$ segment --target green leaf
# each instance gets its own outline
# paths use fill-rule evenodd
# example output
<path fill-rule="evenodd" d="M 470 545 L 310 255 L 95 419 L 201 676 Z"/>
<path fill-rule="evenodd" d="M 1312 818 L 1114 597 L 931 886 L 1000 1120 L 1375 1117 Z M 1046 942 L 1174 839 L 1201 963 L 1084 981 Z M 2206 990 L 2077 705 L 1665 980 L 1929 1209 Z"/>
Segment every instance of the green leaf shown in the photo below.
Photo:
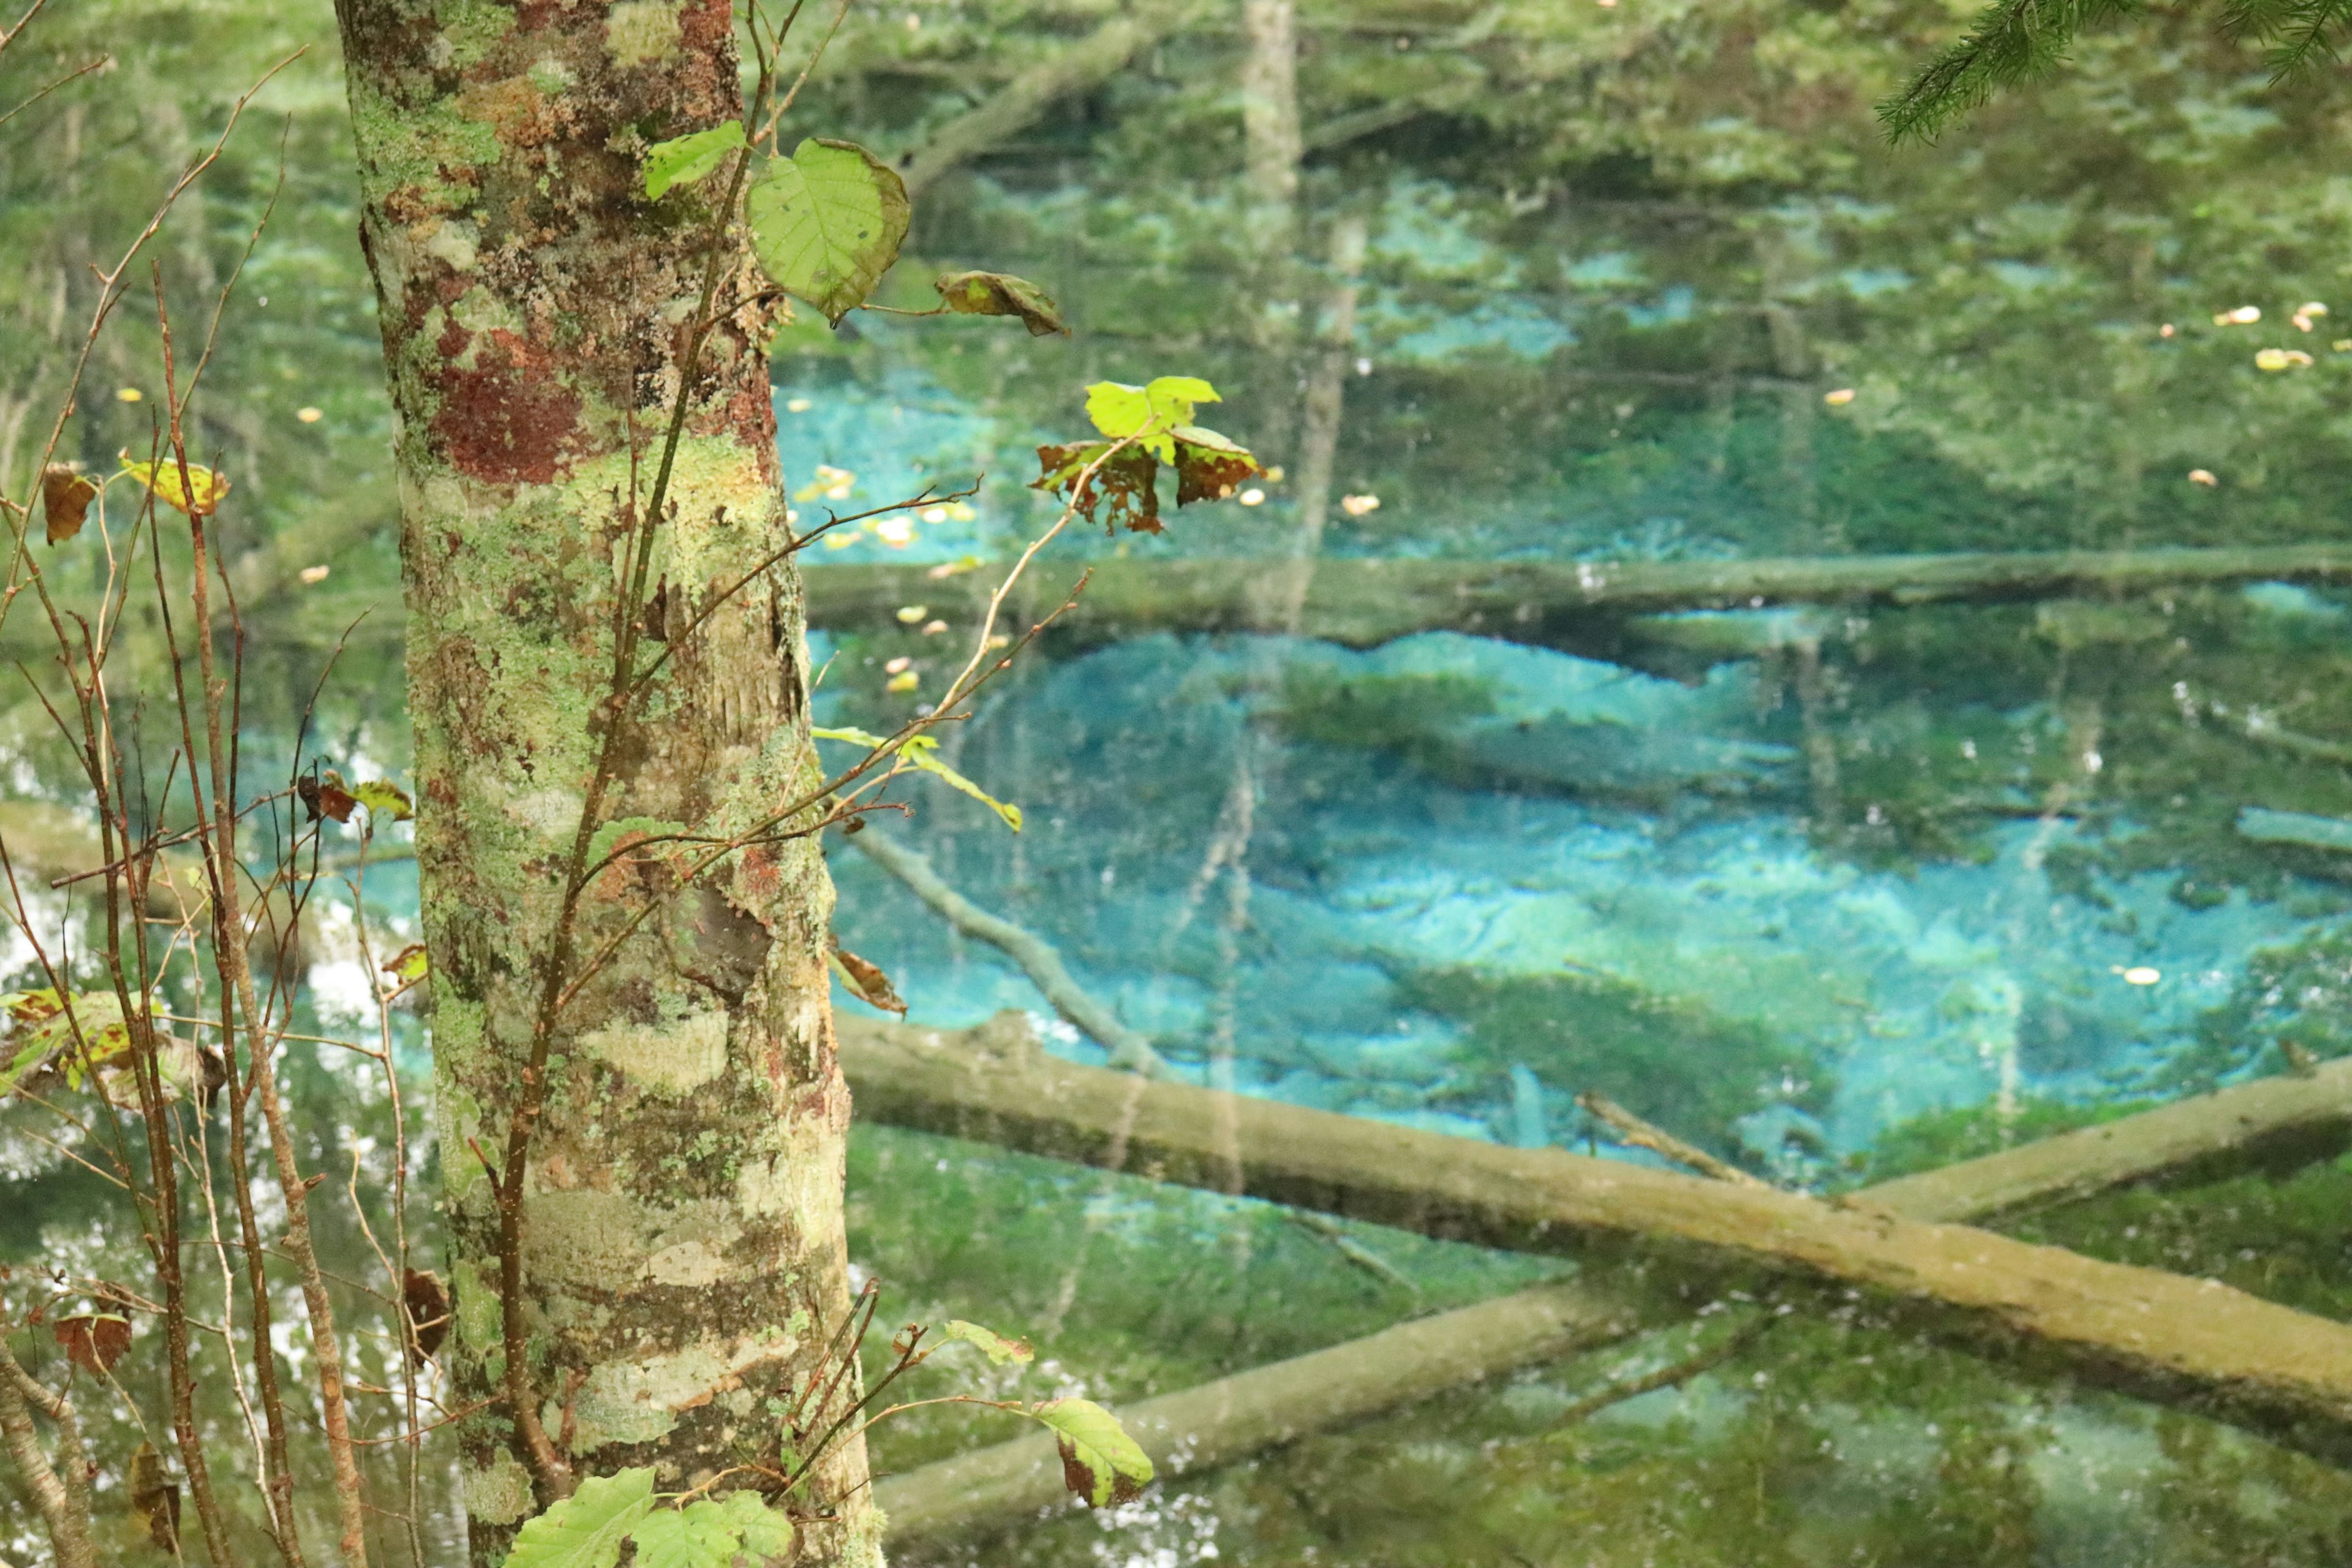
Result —
<path fill-rule="evenodd" d="M 656 1509 L 638 1521 L 632 1537 L 635 1544 L 635 1568 L 730 1568 L 739 1552 L 761 1561 L 786 1554 L 793 1542 L 791 1521 L 767 1507 L 756 1492 L 736 1491 L 722 1499 L 702 1499 L 682 1509 Z"/>
<path fill-rule="evenodd" d="M 942 1340 L 973 1344 L 984 1352 L 993 1364 L 1002 1365 L 1010 1363 L 1027 1363 L 1034 1360 L 1034 1349 L 1024 1340 L 1010 1339 L 982 1326 L 966 1321 L 957 1320 L 947 1322 L 940 1330 Z"/>
<path fill-rule="evenodd" d="M 657 143 L 647 149 L 644 169 L 646 198 L 657 200 L 672 186 L 700 180 L 717 169 L 730 152 L 745 147 L 746 138 L 740 122 L 730 121 L 715 127 Z"/>
<path fill-rule="evenodd" d="M 372 816 L 380 820 L 404 821 L 414 819 L 414 805 L 411 797 L 396 784 L 386 779 L 362 782 L 351 791 L 353 797 L 370 810 Z"/>
<path fill-rule="evenodd" d="M 1016 833 L 1023 829 L 1024 817 L 1020 807 L 992 796 L 967 777 L 934 756 L 939 743 L 936 738 L 929 735 L 917 735 L 905 742 L 900 752 L 906 763 L 915 768 L 937 776 L 951 787 L 987 805 Z"/>
<path fill-rule="evenodd" d="M 522 1524 L 506 1558 L 506 1568 L 615 1568 L 623 1543 L 652 1509 L 655 1469 L 646 1466 L 583 1481 L 574 1494 Z"/>
<path fill-rule="evenodd" d="M 794 1539 L 794 1528 L 788 1516 L 766 1504 L 756 1493 L 737 1490 L 718 1502 L 717 1506 L 730 1513 L 741 1531 L 740 1551 L 756 1559 L 783 1556 L 791 1551 Z"/>
<path fill-rule="evenodd" d="M 96 1068 L 125 1054 L 131 1040 L 119 999 L 110 992 L 82 993 L 62 997 L 55 988 L 47 987 L 0 995 L 0 1010 L 13 1025 L 10 1034 L 17 1047 L 0 1074 L 0 1096 L 16 1090 L 27 1077 L 61 1057 L 68 1088 L 81 1089 L 85 1068 Z M 77 1030 L 81 1048 L 76 1049 Z"/>
<path fill-rule="evenodd" d="M 816 308 L 836 326 L 846 312 L 863 303 L 896 259 L 909 220 L 909 205 L 900 176 L 864 149 L 851 142 L 810 138 L 801 142 L 791 158 L 774 157 L 747 195 L 745 210 L 756 256 L 775 284 Z"/>
<path fill-rule="evenodd" d="M 909 737 L 897 750 L 901 765 L 931 773 L 956 789 L 990 806 L 1014 832 L 1022 831 L 1024 817 L 1020 807 L 993 798 L 967 777 L 936 758 L 938 740 L 929 734 Z M 863 730 L 852 728 L 813 728 L 811 733 L 814 739 L 848 742 L 878 751 L 891 742 Z"/>
<path fill-rule="evenodd" d="M 1054 300 L 1034 283 L 1014 276 L 982 271 L 943 273 L 933 284 L 948 310 L 957 313 L 1020 317 L 1033 336 L 1070 333 Z"/>
<path fill-rule="evenodd" d="M 1163 462 L 1176 460 L 1173 431 L 1192 423 L 1197 403 L 1222 401 L 1212 385 L 1199 377 L 1165 375 L 1141 387 L 1109 382 L 1089 384 L 1087 412 L 1099 432 L 1114 441 L 1129 437 Z"/>
<path fill-rule="evenodd" d="M 1153 1478 L 1153 1463 L 1108 1410 L 1092 1401 L 1073 1398 L 1044 1402 L 1025 1412 L 1055 1432 L 1066 1488 L 1091 1506 L 1099 1508 L 1134 1500 Z"/>

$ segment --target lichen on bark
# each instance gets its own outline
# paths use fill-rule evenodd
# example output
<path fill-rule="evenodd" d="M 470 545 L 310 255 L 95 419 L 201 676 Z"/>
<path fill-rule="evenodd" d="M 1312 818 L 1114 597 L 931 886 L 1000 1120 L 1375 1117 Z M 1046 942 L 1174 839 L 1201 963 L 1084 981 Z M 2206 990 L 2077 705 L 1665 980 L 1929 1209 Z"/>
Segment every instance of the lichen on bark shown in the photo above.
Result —
<path fill-rule="evenodd" d="M 644 145 L 737 115 L 739 70 L 727 0 L 571 6 L 488 0 L 339 0 L 363 195 L 362 242 L 374 275 L 394 413 L 425 924 L 433 969 L 437 1112 L 458 1320 L 447 1348 L 459 1401 L 482 1406 L 459 1425 L 475 1560 L 502 1556 L 532 1471 L 502 1402 L 498 1197 L 485 1153 L 502 1149 L 530 1047 L 567 866 L 604 737 L 624 549 L 681 384 L 689 413 L 654 553 L 656 636 L 677 637 L 658 685 L 618 739 L 604 818 L 645 817 L 740 831 L 813 786 L 800 584 L 789 563 L 722 604 L 719 594 L 787 539 L 763 349 L 772 325 L 747 255 L 730 239 L 716 326 L 696 364 L 685 365 L 712 216 L 693 187 L 646 203 L 636 168 Z M 650 903 L 655 909 L 562 1013 L 522 1188 L 529 1381 L 550 1435 L 582 1475 L 652 1463 L 667 1487 L 689 1485 L 756 1454 L 775 1436 L 770 1402 L 806 1385 L 847 1302 L 840 1193 L 848 1100 L 835 1065 L 824 954 L 832 890 L 813 839 L 745 849 L 691 888 L 661 866 L 619 863 L 588 882 L 576 949 L 593 954 Z M 835 1453 L 795 1507 L 833 1517 L 803 1530 L 802 1563 L 879 1563 L 860 1444 Z"/>

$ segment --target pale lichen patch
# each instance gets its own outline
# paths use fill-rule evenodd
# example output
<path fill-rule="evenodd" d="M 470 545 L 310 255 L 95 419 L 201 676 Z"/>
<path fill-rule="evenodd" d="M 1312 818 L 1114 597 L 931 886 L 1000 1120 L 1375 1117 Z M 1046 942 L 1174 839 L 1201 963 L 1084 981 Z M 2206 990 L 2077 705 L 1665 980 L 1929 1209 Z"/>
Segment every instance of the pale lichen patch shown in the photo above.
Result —
<path fill-rule="evenodd" d="M 621 1025 L 595 1030 L 580 1038 L 581 1052 L 620 1071 L 636 1085 L 657 1094 L 678 1098 L 719 1078 L 727 1068 L 728 1019 L 725 1012 L 711 1010 L 660 1026 Z"/>
<path fill-rule="evenodd" d="M 677 54 L 682 40 L 682 24 L 676 6 L 662 0 L 624 0 L 613 7 L 606 26 L 606 47 L 616 66 L 625 69 L 669 59 Z"/>
<path fill-rule="evenodd" d="M 505 1450 L 495 1450 L 487 1468 L 466 1467 L 461 1474 L 460 1489 L 466 1511 L 473 1520 L 495 1525 L 513 1524 L 535 1511 L 530 1478 L 522 1465 Z"/>

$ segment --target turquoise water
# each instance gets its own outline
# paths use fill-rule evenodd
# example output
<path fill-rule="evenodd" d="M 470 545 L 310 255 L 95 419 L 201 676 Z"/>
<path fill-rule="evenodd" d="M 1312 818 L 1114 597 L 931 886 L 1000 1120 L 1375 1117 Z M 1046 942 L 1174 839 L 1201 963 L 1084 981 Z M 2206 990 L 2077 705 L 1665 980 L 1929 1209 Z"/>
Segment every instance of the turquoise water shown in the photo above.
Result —
<path fill-rule="evenodd" d="M 867 830 L 919 850 L 958 892 L 1051 942 L 1078 984 L 1196 1083 L 1473 1141 L 1654 1164 L 1575 1105 L 1591 1090 L 1780 1187 L 1820 1194 L 2352 1047 L 2352 600 L 2340 575 L 2219 567 L 2141 589 L 2078 582 L 1958 602 L 1905 595 L 1906 556 L 2352 544 L 2352 321 L 2341 83 L 2267 86 L 2252 57 L 2169 15 L 2086 44 L 2077 68 L 1927 149 L 1886 150 L 1867 110 L 1949 18 L 1899 6 L 1332 5 L 1302 9 L 1298 189 L 1273 199 L 1245 178 L 1236 19 L 1203 15 L 925 188 L 888 303 L 923 307 L 935 270 L 988 266 L 1034 278 L 1062 303 L 1074 335 L 1032 340 L 1006 322 L 873 316 L 787 331 L 772 361 L 779 445 L 801 520 L 930 496 L 807 552 L 819 722 L 888 730 L 936 694 L 976 629 L 918 575 L 894 614 L 841 612 L 870 568 L 995 572 L 1054 521 L 1034 448 L 1082 433 L 1087 384 L 1193 374 L 1223 394 L 1202 416 L 1278 470 L 1149 536 L 1073 528 L 1045 559 L 1117 563 L 1127 593 L 1223 560 L 1269 584 L 1300 562 L 1638 565 L 1876 572 L 1872 594 L 1727 593 L 1621 614 L 1569 601 L 1487 636 L 1433 623 L 1342 643 L 1260 606 L 1239 632 L 1163 614 L 1047 633 L 942 741 L 952 765 L 1025 815 L 1017 836 L 978 803 L 919 778 Z M 909 1550 L 905 1562 L 1048 1564 L 1280 1563 L 2334 1565 L 2350 1554 L 2342 1474 L 2196 1417 L 2055 1384 L 1807 1307 L 1729 1362 L 1593 1414 L 1587 1396 L 1689 1349 L 1669 1334 L 1448 1393 L 1171 1480 L 1136 1508 Z M 0 163 L 0 467 L 25 460 L 28 406 L 73 345 L 48 305 L 161 170 L 224 119 L 223 72 L 305 39 L 322 45 L 262 101 L 290 119 L 287 198 L 259 246 L 198 421 L 241 489 L 233 564 L 252 635 L 248 754 L 277 772 L 337 635 L 371 605 L 298 752 L 357 777 L 406 771 L 384 408 L 327 18 L 260 4 L 78 15 L 82 34 L 123 42 L 122 87 L 39 122 L 57 166 Z M 875 1125 L 851 1151 L 851 1253 L 904 1317 L 975 1317 L 1036 1339 L 1045 1364 L 998 1390 L 1138 1401 L 1366 1336 L 1576 1267 L 1350 1226 Z M 2229 1282 L 2333 1317 L 2351 1312 L 2336 1164 L 2169 1194 L 2129 1194 L 2018 1222 L 2028 1237 Z M 1105 11 L 929 2 L 851 18 L 798 128 L 905 153 Z M 1061 1057 L 1106 1060 L 1003 952 L 954 931 L 848 839 L 829 845 L 843 943 L 886 969 L 919 1024 L 960 1028 L 1014 1011 Z M 144 1268 L 98 1183 L 9 1120 L 0 1122 L 0 1232 L 8 1263 Z M 380 1089 L 341 1057 L 291 1058 L 316 1153 L 381 1210 L 391 1131 Z M 183 319 L 226 273 L 276 176 L 268 137 L 236 145 L 173 262 Z M 75 454 L 100 467 L 147 428 L 148 327 L 126 318 L 100 356 Z M 327 889 L 300 963 L 303 1020 L 329 1036 L 370 1026 L 345 894 Z M 79 796 L 23 698 L 7 699 L 8 834 Z M 877 1435 L 878 1462 L 903 1472 L 1004 1432 L 933 1410 Z M 382 937 L 415 935 L 415 878 L 396 833 L 367 888 Z M 458 1506 L 432 1452 L 426 1561 L 460 1562 Z M 403 1014 L 393 1052 L 421 1090 L 430 1021 Z M 0 1552 L 38 1559 L 17 1480 Z M 119 1459 L 137 1424 L 109 1408 L 93 1442 Z M 429 1121 L 411 1225 L 432 1226 Z M 357 1274 L 373 1265 L 342 1221 L 325 1242 Z"/>

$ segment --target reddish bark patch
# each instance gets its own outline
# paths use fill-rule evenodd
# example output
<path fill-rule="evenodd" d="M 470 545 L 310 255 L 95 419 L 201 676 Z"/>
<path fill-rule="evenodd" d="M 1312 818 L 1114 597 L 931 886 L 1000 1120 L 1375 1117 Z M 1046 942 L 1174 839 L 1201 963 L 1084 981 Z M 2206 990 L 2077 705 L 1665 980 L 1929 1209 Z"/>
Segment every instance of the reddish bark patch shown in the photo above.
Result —
<path fill-rule="evenodd" d="M 548 483 L 557 478 L 577 430 L 583 400 L 557 377 L 552 357 L 510 331 L 499 330 L 480 343 L 474 368 L 452 367 L 441 379 L 441 406 L 433 422 L 433 433 L 450 463 L 467 476 L 498 484 Z"/>

